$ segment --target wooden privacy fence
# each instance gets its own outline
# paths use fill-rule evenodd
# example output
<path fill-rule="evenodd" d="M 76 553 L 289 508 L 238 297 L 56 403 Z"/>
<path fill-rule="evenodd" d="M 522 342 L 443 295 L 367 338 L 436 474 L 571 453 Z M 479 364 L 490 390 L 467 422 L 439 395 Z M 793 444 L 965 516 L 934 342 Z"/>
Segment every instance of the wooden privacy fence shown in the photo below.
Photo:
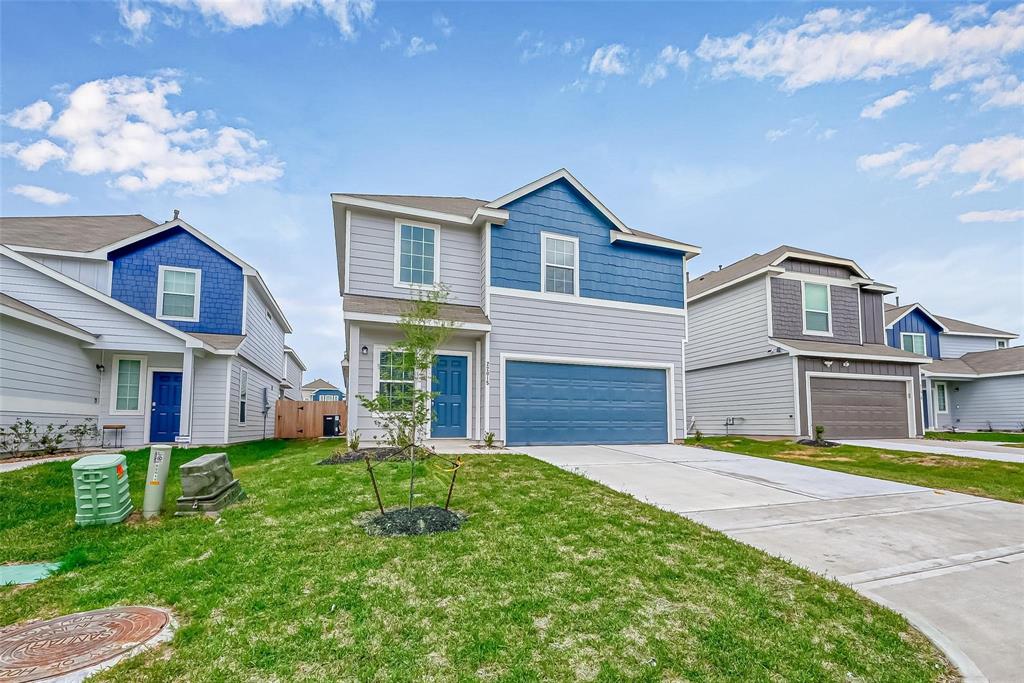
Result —
<path fill-rule="evenodd" d="M 338 416 L 338 434 L 343 436 L 346 432 L 347 422 L 347 405 L 345 401 L 303 401 L 279 400 L 276 405 L 276 420 L 275 437 L 280 438 L 318 438 L 324 436 L 324 417 Z"/>

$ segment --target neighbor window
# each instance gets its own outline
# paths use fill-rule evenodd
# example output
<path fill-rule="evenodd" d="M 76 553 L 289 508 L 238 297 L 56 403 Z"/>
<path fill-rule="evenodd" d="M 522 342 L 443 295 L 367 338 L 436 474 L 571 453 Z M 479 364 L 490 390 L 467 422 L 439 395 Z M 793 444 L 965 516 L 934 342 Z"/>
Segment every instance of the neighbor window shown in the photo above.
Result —
<path fill-rule="evenodd" d="M 239 383 L 239 416 L 238 420 L 240 424 L 245 424 L 246 420 L 247 396 L 248 374 L 247 370 L 240 370 Z"/>
<path fill-rule="evenodd" d="M 158 287 L 158 306 L 157 317 L 165 319 L 191 321 L 197 321 L 199 317 L 199 307 L 201 271 L 196 269 L 178 268 L 162 266 L 159 268 Z"/>
<path fill-rule="evenodd" d="M 1006 340 L 997 340 L 997 349 L 1003 349 L 1007 347 L 1007 343 Z"/>
<path fill-rule="evenodd" d="M 922 355 L 926 355 L 926 347 L 925 334 L 921 333 L 901 333 L 901 345 L 903 350 L 916 354 Z"/>
<path fill-rule="evenodd" d="M 831 332 L 829 290 L 828 285 L 806 282 L 803 285 L 804 309 L 804 332 L 823 333 L 827 334 Z"/>
<path fill-rule="evenodd" d="M 379 352 L 377 395 L 387 397 L 387 402 L 392 410 L 405 410 L 411 405 L 411 393 L 414 387 L 414 370 L 412 366 L 412 358 L 409 353 L 388 350 Z"/>
<path fill-rule="evenodd" d="M 543 271 L 542 276 L 543 292 L 549 292 L 573 295 L 577 294 L 577 260 L 578 243 L 576 239 L 542 233 L 542 255 Z"/>
<path fill-rule="evenodd" d="M 397 227 L 396 264 L 396 286 L 434 287 L 438 280 L 437 273 L 439 254 L 439 236 L 437 227 L 398 222 Z"/>
<path fill-rule="evenodd" d="M 935 383 L 935 391 L 936 409 L 938 413 L 948 413 L 947 392 L 947 387 L 945 383 Z"/>
<path fill-rule="evenodd" d="M 134 412 L 140 410 L 140 400 L 142 369 L 143 363 L 141 359 L 116 359 L 116 376 L 115 411 Z"/>

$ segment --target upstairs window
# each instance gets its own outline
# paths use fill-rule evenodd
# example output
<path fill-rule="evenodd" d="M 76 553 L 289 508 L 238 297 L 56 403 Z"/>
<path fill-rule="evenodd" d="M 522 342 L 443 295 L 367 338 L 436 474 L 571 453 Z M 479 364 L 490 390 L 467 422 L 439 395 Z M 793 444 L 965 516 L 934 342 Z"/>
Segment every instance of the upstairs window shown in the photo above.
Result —
<path fill-rule="evenodd" d="M 414 224 L 396 220 L 396 243 L 395 286 L 434 288 L 438 281 L 438 269 L 440 254 L 439 226 Z"/>
<path fill-rule="evenodd" d="M 574 295 L 578 295 L 578 239 L 545 233 L 541 233 L 542 247 L 542 292 Z"/>
<path fill-rule="evenodd" d="M 201 271 L 197 269 L 159 266 L 158 289 L 157 317 L 161 319 L 184 321 L 198 321 L 199 315 Z"/>
<path fill-rule="evenodd" d="M 901 348 L 905 351 L 921 355 L 926 355 L 926 347 L 925 334 L 921 333 L 901 333 Z"/>
<path fill-rule="evenodd" d="M 803 302 L 804 332 L 809 334 L 826 335 L 831 335 L 831 323 L 830 308 L 829 285 L 806 282 L 803 285 Z"/>

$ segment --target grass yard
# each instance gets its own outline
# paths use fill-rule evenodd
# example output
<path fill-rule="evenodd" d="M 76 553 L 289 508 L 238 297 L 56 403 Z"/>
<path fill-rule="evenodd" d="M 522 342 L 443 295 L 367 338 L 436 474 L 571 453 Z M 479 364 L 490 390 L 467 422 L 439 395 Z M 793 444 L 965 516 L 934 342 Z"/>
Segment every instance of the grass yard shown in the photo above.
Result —
<path fill-rule="evenodd" d="M 937 440 L 956 441 L 978 441 L 1002 443 L 1019 443 L 1024 444 L 1024 433 L 1018 432 L 926 432 L 925 438 Z"/>
<path fill-rule="evenodd" d="M 734 437 L 705 437 L 700 444 L 715 449 L 906 483 L 926 487 L 937 488 L 1024 504 L 1024 464 L 995 461 L 964 457 L 879 449 L 845 445 L 831 448 L 819 448 L 801 445 L 785 439 L 766 441 Z"/>
<path fill-rule="evenodd" d="M 54 463 L 0 475 L 0 562 L 62 558 L 66 569 L 33 587 L 0 587 L 0 625 L 118 604 L 151 604 L 173 608 L 182 624 L 173 641 L 161 651 L 142 655 L 107 672 L 103 680 L 501 680 L 835 680 L 934 681 L 956 678 L 941 655 L 899 616 L 836 584 L 671 514 L 525 456 L 472 455 L 460 475 L 452 506 L 471 515 L 460 532 L 408 538 L 368 537 L 352 518 L 375 507 L 363 465 L 314 466 L 338 444 L 274 441 L 230 448 L 230 458 L 250 499 L 226 511 L 221 520 L 165 517 L 151 523 L 75 529 L 68 463 Z M 406 495 L 403 463 L 378 467 L 391 505 Z M 140 504 L 146 454 L 141 450 L 128 455 L 136 504 Z M 421 502 L 443 502 L 443 483 L 426 479 Z M 174 466 L 201 452 L 174 450 Z M 168 502 L 179 493 L 171 484 Z"/>

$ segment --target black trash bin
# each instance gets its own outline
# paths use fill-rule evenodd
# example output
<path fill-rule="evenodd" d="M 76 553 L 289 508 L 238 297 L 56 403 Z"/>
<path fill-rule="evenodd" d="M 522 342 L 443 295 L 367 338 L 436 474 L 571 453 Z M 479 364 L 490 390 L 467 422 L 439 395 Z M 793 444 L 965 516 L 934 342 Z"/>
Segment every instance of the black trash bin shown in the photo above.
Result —
<path fill-rule="evenodd" d="M 327 415 L 323 417 L 323 436 L 328 437 L 335 437 L 340 435 L 340 415 Z"/>

